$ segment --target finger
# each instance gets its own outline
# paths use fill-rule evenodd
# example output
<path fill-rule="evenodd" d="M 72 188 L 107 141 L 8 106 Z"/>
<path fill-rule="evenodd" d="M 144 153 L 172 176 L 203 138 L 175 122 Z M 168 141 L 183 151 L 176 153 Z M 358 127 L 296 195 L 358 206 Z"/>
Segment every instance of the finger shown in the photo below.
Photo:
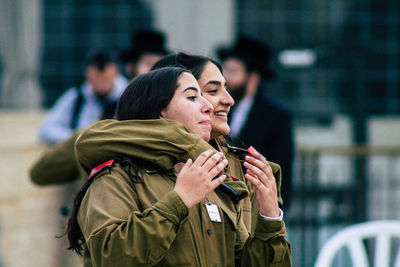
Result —
<path fill-rule="evenodd" d="M 247 169 L 247 173 L 249 173 L 258 178 L 262 184 L 263 183 L 266 186 L 270 187 L 271 185 L 271 183 L 275 182 L 275 179 L 272 173 L 272 171 L 267 171 L 267 173 L 264 172 L 266 171 L 261 170 L 257 167 L 247 162 L 245 162 L 244 165 Z"/>
<path fill-rule="evenodd" d="M 257 178 L 258 179 L 256 174 L 255 174 L 249 169 L 247 169 L 246 172 L 247 173 Z"/>
<path fill-rule="evenodd" d="M 190 159 L 189 159 L 184 163 L 186 164 L 183 164 L 182 168 L 177 172 L 178 174 L 182 172 L 182 171 L 184 172 L 192 166 L 193 161 Z"/>
<path fill-rule="evenodd" d="M 255 178 L 255 179 L 260 180 L 258 181 L 266 187 L 270 187 L 274 185 L 272 185 L 272 180 L 270 180 L 264 175 L 258 176 L 251 171 L 252 170 L 247 169 L 246 174 L 248 174 Z"/>
<path fill-rule="evenodd" d="M 258 159 L 253 157 L 247 156 L 245 157 L 246 161 L 257 167 L 263 171 L 263 172 L 267 174 L 267 175 L 272 174 L 272 169 L 269 164 L 265 159 Z"/>
<path fill-rule="evenodd" d="M 211 181 L 211 185 L 212 189 L 213 190 L 218 187 L 221 183 L 223 183 L 226 178 L 226 175 L 222 175 L 220 176 L 215 179 Z"/>
<path fill-rule="evenodd" d="M 210 148 L 209 150 L 202 152 L 193 163 L 194 167 L 199 166 L 203 166 L 203 165 L 209 158 L 209 157 L 213 155 L 213 152 Z"/>
<path fill-rule="evenodd" d="M 259 176 L 265 175 L 263 176 L 267 175 L 260 169 L 254 165 L 249 163 L 250 162 L 244 162 L 244 167 L 251 171 L 253 174 L 259 178 L 261 177 Z"/>
<path fill-rule="evenodd" d="M 216 153 L 207 159 L 207 160 L 203 165 L 202 167 L 208 172 L 210 172 L 212 168 L 220 162 L 224 157 L 222 153 L 221 152 L 217 152 L 219 153 Z"/>
<path fill-rule="evenodd" d="M 270 165 L 267 161 L 263 162 L 251 157 L 245 159 L 251 164 L 259 168 L 265 175 L 265 176 L 259 178 L 270 180 L 275 179 L 273 173 L 272 169 Z"/>
<path fill-rule="evenodd" d="M 221 173 L 228 164 L 228 161 L 225 159 L 223 160 L 216 165 L 210 170 L 209 174 L 212 179 L 216 176 Z"/>
<path fill-rule="evenodd" d="M 276 183 L 274 178 L 272 179 L 268 179 L 267 177 L 263 176 L 261 178 L 255 175 L 252 171 L 248 169 L 246 172 L 246 174 L 248 174 L 252 177 L 258 180 L 264 187 L 264 188 L 268 188 L 274 190 L 276 189 Z"/>
<path fill-rule="evenodd" d="M 255 176 L 252 175 L 248 173 L 246 173 L 245 176 L 246 179 L 252 184 L 257 188 L 255 189 L 261 189 L 263 185 L 261 181 Z"/>
<path fill-rule="evenodd" d="M 248 174 L 258 180 L 265 186 L 269 186 L 269 182 L 268 181 L 265 177 L 265 175 L 258 176 L 251 171 L 252 170 L 247 169 L 246 174 Z"/>

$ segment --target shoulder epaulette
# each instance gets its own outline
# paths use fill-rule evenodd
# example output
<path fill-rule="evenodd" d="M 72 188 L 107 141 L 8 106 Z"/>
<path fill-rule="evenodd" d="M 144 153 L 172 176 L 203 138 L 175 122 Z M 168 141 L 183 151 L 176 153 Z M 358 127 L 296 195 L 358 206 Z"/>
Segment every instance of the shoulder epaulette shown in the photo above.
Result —
<path fill-rule="evenodd" d="M 248 196 L 249 194 L 247 187 L 242 181 L 226 181 L 217 187 L 230 196 L 231 199 L 236 203 L 240 201 L 242 199 Z"/>
<path fill-rule="evenodd" d="M 90 179 L 95 176 L 103 170 L 109 168 L 111 168 L 115 160 L 113 159 L 105 162 L 92 169 L 89 175 L 88 179 Z"/>

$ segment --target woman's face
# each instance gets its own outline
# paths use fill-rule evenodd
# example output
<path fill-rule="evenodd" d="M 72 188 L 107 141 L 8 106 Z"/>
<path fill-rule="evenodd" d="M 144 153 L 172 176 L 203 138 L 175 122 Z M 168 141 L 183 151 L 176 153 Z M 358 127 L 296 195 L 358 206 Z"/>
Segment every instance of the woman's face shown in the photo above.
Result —
<path fill-rule="evenodd" d="M 204 97 L 206 99 L 212 104 L 214 110 L 211 114 L 211 123 L 212 127 L 211 136 L 211 140 L 219 136 L 229 134 L 230 130 L 228 123 L 228 117 L 227 117 L 231 107 L 234 105 L 234 101 L 228 92 L 226 88 L 226 81 L 224 77 L 221 72 L 215 64 L 209 61 L 205 66 L 201 75 L 198 81 Z"/>
<path fill-rule="evenodd" d="M 187 72 L 183 72 L 178 79 L 178 85 L 174 95 L 167 107 L 161 112 L 162 119 L 163 118 L 174 120 L 182 123 L 192 133 L 199 135 L 204 140 L 208 142 L 210 140 L 211 124 L 210 114 L 213 112 L 213 107 L 206 99 L 202 97 L 199 85 L 193 75 Z"/>

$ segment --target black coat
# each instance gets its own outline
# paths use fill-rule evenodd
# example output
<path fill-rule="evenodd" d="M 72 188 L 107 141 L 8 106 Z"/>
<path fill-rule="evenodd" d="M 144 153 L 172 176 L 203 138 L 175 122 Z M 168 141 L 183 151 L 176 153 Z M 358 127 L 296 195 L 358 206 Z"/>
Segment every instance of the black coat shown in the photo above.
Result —
<path fill-rule="evenodd" d="M 291 113 L 276 103 L 273 102 L 262 95 L 262 90 L 258 90 L 252 106 L 249 111 L 247 119 L 238 137 L 243 142 L 246 147 L 252 146 L 267 158 L 267 160 L 277 163 L 282 167 L 282 195 L 284 202 L 284 209 L 288 208 L 290 200 L 292 184 L 292 169 L 294 154 L 294 145 L 293 136 L 292 117 Z"/>

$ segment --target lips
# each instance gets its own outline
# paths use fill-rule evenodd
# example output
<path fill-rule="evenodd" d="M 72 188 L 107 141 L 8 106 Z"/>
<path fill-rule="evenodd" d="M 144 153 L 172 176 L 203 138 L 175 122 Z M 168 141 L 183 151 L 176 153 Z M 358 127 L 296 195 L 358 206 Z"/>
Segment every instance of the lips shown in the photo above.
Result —
<path fill-rule="evenodd" d="M 219 111 L 214 111 L 213 114 L 217 117 L 227 117 L 228 115 L 229 110 L 217 110 Z"/>
<path fill-rule="evenodd" d="M 211 120 L 203 120 L 205 121 L 201 121 L 200 124 L 204 125 L 212 127 L 211 126 Z"/>

